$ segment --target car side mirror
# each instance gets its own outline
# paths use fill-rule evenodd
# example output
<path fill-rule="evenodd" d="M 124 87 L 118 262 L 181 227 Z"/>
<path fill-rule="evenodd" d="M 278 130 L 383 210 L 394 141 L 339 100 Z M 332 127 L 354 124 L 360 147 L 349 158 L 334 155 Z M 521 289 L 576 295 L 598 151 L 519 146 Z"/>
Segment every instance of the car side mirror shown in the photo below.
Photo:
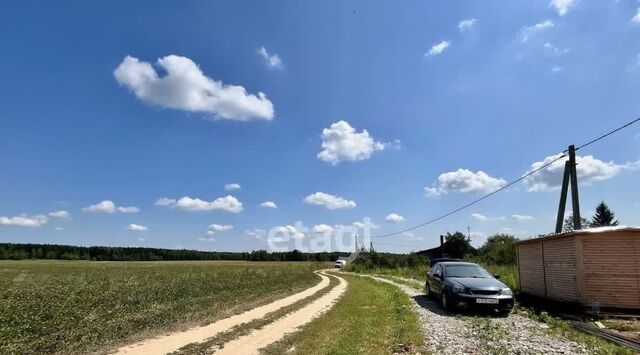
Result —
<path fill-rule="evenodd" d="M 494 278 L 499 279 L 500 279 L 500 275 L 498 274 L 493 274 Z"/>

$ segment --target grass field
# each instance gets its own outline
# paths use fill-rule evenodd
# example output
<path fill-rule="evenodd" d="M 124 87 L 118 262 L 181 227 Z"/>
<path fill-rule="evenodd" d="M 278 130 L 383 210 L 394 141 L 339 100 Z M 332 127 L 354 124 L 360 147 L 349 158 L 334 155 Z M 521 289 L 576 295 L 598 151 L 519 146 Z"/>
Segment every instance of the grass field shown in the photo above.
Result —
<path fill-rule="evenodd" d="M 412 344 L 417 348 L 421 347 L 424 341 L 416 315 L 411 308 L 411 302 L 407 295 L 394 286 L 358 276 L 340 275 L 349 281 L 349 287 L 338 304 L 326 314 L 305 326 L 300 332 L 292 334 L 264 349 L 263 353 L 272 354 L 387 354 L 403 350 L 398 346 Z"/>
<path fill-rule="evenodd" d="M 126 342 L 167 331 L 205 323 L 263 304 L 315 284 L 319 279 L 312 271 L 325 265 L 308 263 L 187 262 L 120 262 L 44 261 L 0 261 L 0 354 L 21 353 L 80 353 L 109 349 Z"/>

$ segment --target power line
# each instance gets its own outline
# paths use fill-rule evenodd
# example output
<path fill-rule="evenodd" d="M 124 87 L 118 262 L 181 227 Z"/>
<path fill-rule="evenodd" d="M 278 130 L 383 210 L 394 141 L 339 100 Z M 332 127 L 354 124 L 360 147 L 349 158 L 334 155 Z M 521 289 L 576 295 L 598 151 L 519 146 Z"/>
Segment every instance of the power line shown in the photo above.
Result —
<path fill-rule="evenodd" d="M 528 172 L 519 178 L 510 182 L 502 187 L 464 205 L 449 212 L 427 221 L 418 225 L 395 232 L 371 237 L 373 239 L 390 237 L 393 236 L 420 228 L 443 219 L 476 204 L 517 183 L 558 161 L 566 157 L 566 149 L 562 154 L 549 162 L 532 171 Z M 576 150 L 583 148 L 596 142 L 634 124 L 640 120 L 640 117 L 592 140 L 576 148 Z"/>

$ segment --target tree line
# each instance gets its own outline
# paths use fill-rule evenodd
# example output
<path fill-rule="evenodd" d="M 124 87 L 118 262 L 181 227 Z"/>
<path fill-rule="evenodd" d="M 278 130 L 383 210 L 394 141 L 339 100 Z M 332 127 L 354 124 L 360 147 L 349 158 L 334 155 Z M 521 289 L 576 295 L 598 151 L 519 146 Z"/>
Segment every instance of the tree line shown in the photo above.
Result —
<path fill-rule="evenodd" d="M 260 250 L 249 252 L 228 252 L 202 251 L 182 249 L 171 249 L 136 247 L 112 247 L 98 246 L 86 247 L 66 245 L 44 244 L 26 244 L 0 243 L 0 260 L 5 259 L 21 260 L 26 259 L 88 260 L 97 261 L 166 261 L 189 260 L 227 260 L 250 261 L 335 261 L 338 257 L 348 255 L 348 253 L 334 252 L 304 253 L 298 250 L 287 252 L 269 252 L 265 250 Z"/>

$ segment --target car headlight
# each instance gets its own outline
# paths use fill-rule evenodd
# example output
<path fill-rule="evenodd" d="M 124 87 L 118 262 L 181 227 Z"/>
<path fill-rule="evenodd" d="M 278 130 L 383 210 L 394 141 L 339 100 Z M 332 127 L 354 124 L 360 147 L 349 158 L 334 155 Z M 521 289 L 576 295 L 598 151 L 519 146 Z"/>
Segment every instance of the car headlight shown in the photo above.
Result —
<path fill-rule="evenodd" d="M 452 288 L 453 293 L 465 293 L 466 291 L 465 287 L 456 285 L 455 284 Z"/>
<path fill-rule="evenodd" d="M 512 296 L 513 294 L 512 290 L 509 288 L 504 288 L 502 289 L 500 294 L 503 295 L 507 295 Z"/>

